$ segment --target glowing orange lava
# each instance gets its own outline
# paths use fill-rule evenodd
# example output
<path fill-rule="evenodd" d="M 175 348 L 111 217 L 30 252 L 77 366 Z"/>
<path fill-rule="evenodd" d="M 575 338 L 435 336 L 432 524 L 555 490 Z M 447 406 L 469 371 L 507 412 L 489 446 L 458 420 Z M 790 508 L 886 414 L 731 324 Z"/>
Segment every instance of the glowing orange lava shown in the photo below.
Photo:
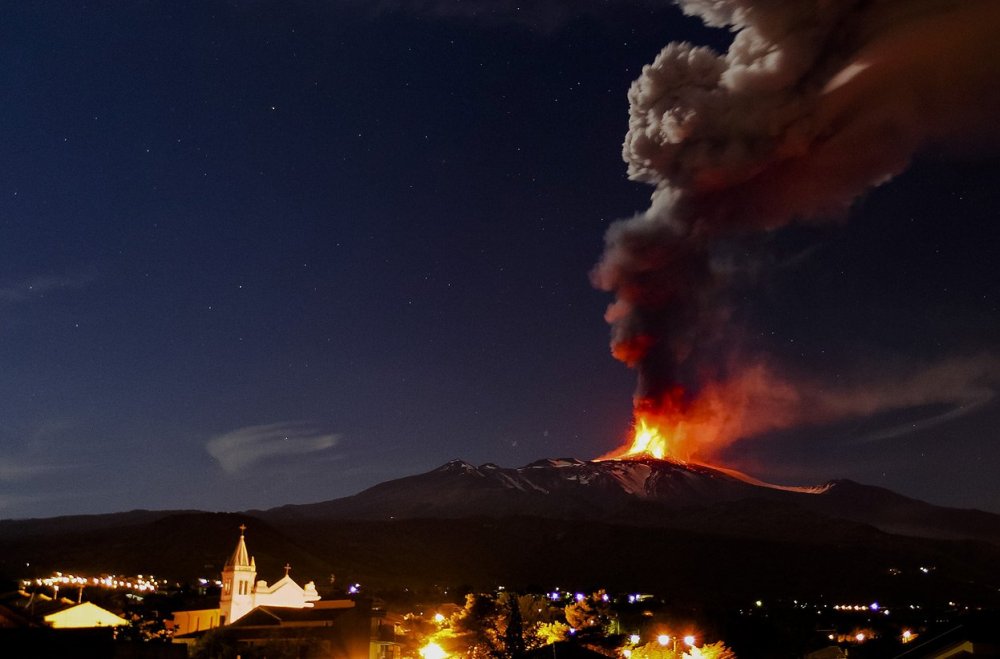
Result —
<path fill-rule="evenodd" d="M 643 418 L 638 418 L 633 428 L 631 445 L 624 448 L 613 457 L 623 458 L 648 456 L 658 459 L 664 459 L 668 458 L 679 459 L 674 450 L 674 444 L 671 440 L 684 438 L 677 436 L 684 431 L 677 427 L 666 430 Z"/>
<path fill-rule="evenodd" d="M 727 380 L 705 384 L 694 397 L 679 386 L 656 397 L 639 397 L 634 402 L 632 430 L 625 445 L 597 459 L 625 459 L 647 457 L 685 462 L 696 461 L 700 463 L 713 460 L 720 449 L 746 433 L 781 425 L 785 419 L 772 402 L 774 396 L 785 397 L 785 389 L 776 385 L 762 369 L 745 370 Z"/>
<path fill-rule="evenodd" d="M 726 378 L 705 382 L 694 392 L 677 386 L 656 396 L 638 397 L 633 402 L 633 427 L 625 445 L 599 458 L 604 459 L 638 458 L 644 456 L 688 462 L 717 463 L 720 451 L 741 437 L 750 437 L 767 431 L 788 427 L 816 413 L 805 406 L 797 388 L 775 376 L 762 363 L 733 369 Z"/>
<path fill-rule="evenodd" d="M 757 479 L 722 463 L 721 451 L 738 439 L 790 426 L 803 420 L 800 393 L 787 382 L 774 377 L 761 364 L 733 371 L 727 379 L 705 383 L 694 396 L 679 386 L 656 397 L 637 397 L 633 403 L 633 425 L 626 444 L 595 460 L 634 460 L 649 458 L 687 464 L 706 466 L 751 484 L 799 492 L 818 493 L 825 489 L 771 484 Z"/>
<path fill-rule="evenodd" d="M 639 399 L 635 401 L 633 426 L 628 444 L 598 459 L 622 459 L 648 457 L 681 461 L 688 461 L 696 447 L 692 442 L 692 431 L 698 431 L 699 426 L 696 422 L 698 417 L 697 406 L 691 406 L 685 400 L 684 390 L 679 387 L 663 396 L 662 400 Z"/>

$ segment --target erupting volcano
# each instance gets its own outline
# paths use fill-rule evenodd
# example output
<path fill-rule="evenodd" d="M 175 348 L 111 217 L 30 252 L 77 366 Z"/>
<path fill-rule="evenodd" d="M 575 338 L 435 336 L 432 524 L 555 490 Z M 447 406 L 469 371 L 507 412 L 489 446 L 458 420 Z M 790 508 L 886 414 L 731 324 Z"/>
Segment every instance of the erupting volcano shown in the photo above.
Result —
<path fill-rule="evenodd" d="M 732 373 L 728 379 L 708 382 L 693 396 L 678 385 L 658 397 L 638 397 L 634 400 L 632 429 L 624 445 L 598 458 L 602 460 L 651 457 L 679 462 L 718 466 L 720 450 L 738 439 L 789 426 L 802 420 L 800 413 L 802 396 L 797 388 L 775 376 L 762 363 Z"/>
<path fill-rule="evenodd" d="M 990 122 L 989 110 L 999 106 L 993 61 L 993 30 L 1000 12 L 989 0 L 960 3 L 904 2 L 754 3 L 743 0 L 677 0 L 684 12 L 734 35 L 726 53 L 688 43 L 669 43 L 629 88 L 629 128 L 622 148 L 630 179 L 654 185 L 649 209 L 609 226 L 603 255 L 591 274 L 593 285 L 616 296 L 604 316 L 612 328 L 611 354 L 638 372 L 630 440 L 602 459 L 648 456 L 685 462 L 713 460 L 725 445 L 769 430 L 936 402 L 955 403 L 942 397 L 947 387 L 902 387 L 895 384 L 834 390 L 822 381 L 806 382 L 768 356 L 770 345 L 753 342 L 745 292 L 754 288 L 777 258 L 766 252 L 767 236 L 793 223 L 816 223 L 844 215 L 858 196 L 902 172 L 917 149 L 929 143 L 965 136 Z"/>
<path fill-rule="evenodd" d="M 635 407 L 633 424 L 629 443 L 603 456 L 598 459 L 631 459 L 649 457 L 661 460 L 666 459 L 679 462 L 688 462 L 697 452 L 696 445 L 707 440 L 706 435 L 716 436 L 719 432 L 710 419 L 701 419 L 683 408 L 683 391 L 678 387 L 673 395 L 669 396 L 660 404 L 648 399 L 638 401 Z"/>

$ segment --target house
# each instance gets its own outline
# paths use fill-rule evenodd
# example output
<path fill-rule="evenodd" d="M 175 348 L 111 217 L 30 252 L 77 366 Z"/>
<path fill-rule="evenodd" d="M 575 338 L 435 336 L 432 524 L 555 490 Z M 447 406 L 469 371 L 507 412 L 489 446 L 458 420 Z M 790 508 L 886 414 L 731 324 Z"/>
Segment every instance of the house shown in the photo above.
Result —
<path fill-rule="evenodd" d="M 45 615 L 43 619 L 46 625 L 56 629 L 71 628 L 112 627 L 128 625 L 127 620 L 90 602 L 82 602 Z"/>
<path fill-rule="evenodd" d="M 1000 617 L 995 613 L 983 613 L 969 616 L 939 629 L 932 629 L 921 635 L 923 638 L 918 642 L 911 643 L 906 651 L 898 655 L 895 659 L 958 659 L 968 657 L 977 657 L 1000 658 L 1000 641 L 997 637 L 997 630 L 1000 623 Z"/>
<path fill-rule="evenodd" d="M 22 590 L 15 593 L 11 593 L 0 599 L 0 627 L 14 628 L 47 627 L 56 629 L 79 628 L 117 627 L 127 625 L 127 620 L 91 602 L 78 603 L 66 598 L 53 598 L 40 593 L 30 593 Z"/>
<path fill-rule="evenodd" d="M 183 655 L 167 644 L 133 643 L 117 638 L 117 627 L 129 624 L 127 620 L 91 602 L 80 603 L 64 598 L 53 598 L 43 594 L 19 591 L 0 595 L 0 654 L 4 657 L 71 657 L 75 659 L 178 659 Z"/>

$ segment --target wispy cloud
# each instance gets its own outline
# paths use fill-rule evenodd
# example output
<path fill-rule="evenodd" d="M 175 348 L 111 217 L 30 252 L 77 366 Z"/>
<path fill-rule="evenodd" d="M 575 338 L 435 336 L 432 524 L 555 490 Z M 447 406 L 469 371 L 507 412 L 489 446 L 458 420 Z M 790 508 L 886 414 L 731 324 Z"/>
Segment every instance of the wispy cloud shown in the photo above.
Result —
<path fill-rule="evenodd" d="M 917 410 L 925 406 L 939 407 L 943 409 L 907 422 L 874 431 L 854 439 L 858 444 L 889 439 L 926 429 L 971 413 L 994 400 L 1000 381 L 1000 359 L 986 354 L 974 357 L 948 359 L 924 367 L 894 381 L 882 380 L 848 394 L 837 395 L 833 408 L 842 410 L 846 414 L 873 414 L 885 410 L 906 409 Z"/>
<path fill-rule="evenodd" d="M 0 483 L 23 482 L 54 473 L 77 468 L 81 465 L 36 463 L 4 458 L 0 460 Z"/>
<path fill-rule="evenodd" d="M 15 303 L 24 301 L 34 297 L 42 297 L 48 292 L 64 290 L 78 290 L 88 287 L 95 279 L 95 275 L 84 275 L 67 276 L 51 275 L 38 275 L 17 280 L 0 282 L 0 303 Z"/>
<path fill-rule="evenodd" d="M 313 428 L 299 423 L 283 422 L 269 424 L 243 427 L 209 439 L 206 445 L 206 450 L 227 473 L 238 473 L 248 469 L 260 461 L 266 459 L 315 453 L 329 449 L 336 445 L 340 435 L 320 432 Z"/>

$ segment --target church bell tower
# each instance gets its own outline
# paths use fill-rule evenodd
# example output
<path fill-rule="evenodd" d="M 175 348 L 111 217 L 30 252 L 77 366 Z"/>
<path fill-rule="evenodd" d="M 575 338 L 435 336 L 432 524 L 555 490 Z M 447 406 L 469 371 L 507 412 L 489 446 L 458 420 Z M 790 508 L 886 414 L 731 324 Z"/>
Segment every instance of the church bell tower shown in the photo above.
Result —
<path fill-rule="evenodd" d="M 240 525 L 241 534 L 236 549 L 226 563 L 222 573 L 222 591 L 220 601 L 220 624 L 225 625 L 233 623 L 254 608 L 254 591 L 256 572 L 255 560 L 249 556 L 244 539 L 245 525 Z"/>

